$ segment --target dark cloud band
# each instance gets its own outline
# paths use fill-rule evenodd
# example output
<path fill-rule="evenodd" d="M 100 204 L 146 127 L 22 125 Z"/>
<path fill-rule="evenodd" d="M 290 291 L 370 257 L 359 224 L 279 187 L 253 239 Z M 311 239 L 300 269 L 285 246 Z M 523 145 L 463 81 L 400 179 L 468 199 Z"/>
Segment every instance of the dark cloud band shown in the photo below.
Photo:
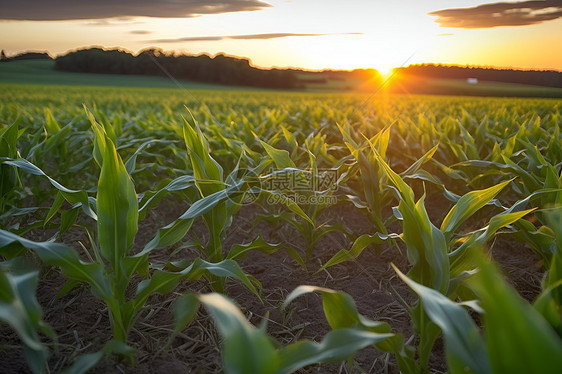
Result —
<path fill-rule="evenodd" d="M 93 19 L 98 19 L 120 17 L 167 17 L 174 18 L 193 17 L 208 14 L 215 14 L 244 11 L 255 11 L 272 6 L 268 3 L 258 0 L 187 0 L 183 1 L 171 0 L 100 0 L 96 1 L 74 0 L 0 0 L 0 20 L 28 20 L 39 21 Z"/>
<path fill-rule="evenodd" d="M 460 8 L 448 9 L 431 12 L 428 14 L 439 18 L 435 21 L 443 27 L 466 28 L 489 28 L 503 26 L 520 26 L 531 25 L 560 18 L 562 17 L 562 0 L 551 0 L 541 1 L 533 1 L 511 2 L 502 2 L 485 4 L 470 8 Z"/>
<path fill-rule="evenodd" d="M 227 39 L 246 40 L 263 40 L 287 37 L 313 37 L 333 35 L 360 35 L 363 33 L 348 33 L 330 34 L 324 33 L 320 34 L 312 33 L 267 33 L 265 34 L 230 35 L 220 36 L 207 36 L 187 37 L 168 39 L 160 39 L 147 41 L 153 43 L 168 43 L 187 42 L 218 41 Z"/>

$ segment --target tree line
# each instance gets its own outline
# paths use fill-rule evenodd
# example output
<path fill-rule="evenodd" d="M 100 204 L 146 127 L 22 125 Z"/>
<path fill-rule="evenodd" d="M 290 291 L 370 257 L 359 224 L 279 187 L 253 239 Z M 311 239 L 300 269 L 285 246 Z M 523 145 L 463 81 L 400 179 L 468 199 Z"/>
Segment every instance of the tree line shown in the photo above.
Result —
<path fill-rule="evenodd" d="M 7 57 L 4 50 L 1 50 L 0 55 L 0 61 L 3 62 L 13 61 L 26 60 L 48 60 L 52 59 L 48 53 L 44 52 L 26 52 L 20 53 L 10 57 Z"/>
<path fill-rule="evenodd" d="M 477 67 L 472 67 L 452 66 L 429 64 L 420 64 L 396 69 L 398 73 L 413 75 L 431 78 L 456 79 L 461 79 L 476 78 L 482 81 L 489 81 L 524 84 L 541 86 L 562 88 L 562 72 L 550 70 L 524 70 L 504 69 Z"/>
<path fill-rule="evenodd" d="M 213 57 L 206 55 L 193 56 L 181 54 L 165 53 L 157 49 L 146 49 L 135 55 L 118 49 L 108 50 L 97 48 L 91 48 L 70 52 L 55 59 L 55 69 L 64 71 L 113 74 L 169 76 L 174 78 L 215 84 L 285 89 L 297 88 L 298 82 L 293 72 L 285 70 L 274 69 L 266 70 L 252 67 L 249 60 L 240 58 L 231 57 L 220 54 Z"/>

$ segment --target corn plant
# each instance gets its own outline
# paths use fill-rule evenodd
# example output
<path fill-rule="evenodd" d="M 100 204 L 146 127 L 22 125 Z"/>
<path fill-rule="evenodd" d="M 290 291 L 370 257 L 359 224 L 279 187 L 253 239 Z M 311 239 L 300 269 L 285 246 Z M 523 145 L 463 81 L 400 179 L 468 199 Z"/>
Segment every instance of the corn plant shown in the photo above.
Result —
<path fill-rule="evenodd" d="M 302 236 L 305 242 L 305 260 L 310 260 L 317 243 L 321 237 L 331 232 L 341 232 L 345 234 L 349 234 L 346 228 L 340 224 L 320 223 L 321 214 L 325 209 L 343 201 L 334 193 L 339 185 L 348 178 L 348 166 L 343 162 L 338 162 L 332 168 L 324 170 L 319 169 L 316 155 L 309 149 L 313 146 L 306 140 L 304 148 L 308 157 L 308 167 L 304 169 L 298 169 L 287 150 L 275 148 L 264 141 L 260 141 L 267 154 L 273 162 L 277 169 L 261 178 L 262 195 L 267 198 L 265 206 L 274 212 L 260 215 L 256 223 L 263 219 L 272 222 L 286 222 L 295 228 Z M 284 133 L 288 143 L 293 145 L 293 154 L 296 154 L 297 144 L 291 133 L 285 129 Z M 278 204 L 274 203 L 283 203 L 289 210 L 274 211 Z"/>
<path fill-rule="evenodd" d="M 354 138 L 351 126 L 338 126 L 349 151 L 355 160 L 354 165 L 355 170 L 359 172 L 360 180 L 360 187 L 352 189 L 352 194 L 347 195 L 351 202 L 358 208 L 367 210 L 372 223 L 378 232 L 374 235 L 362 235 L 354 241 L 350 250 L 341 251 L 320 269 L 321 270 L 350 258 L 348 254 L 357 255 L 369 245 L 382 243 L 387 240 L 394 241 L 396 236 L 387 232 L 386 225 L 395 217 L 383 217 L 383 208 L 387 207 L 392 201 L 392 190 L 388 185 L 388 180 L 375 155 L 375 151 L 381 159 L 385 159 L 390 137 L 390 128 L 385 128 L 369 139 L 364 139 L 365 143 L 358 143 Z M 404 178 L 428 180 L 437 185 L 441 185 L 434 177 L 420 169 L 436 152 L 438 146 L 435 146 L 403 171 L 400 176 Z"/>
<path fill-rule="evenodd" d="M 403 234 L 391 236 L 398 237 L 406 244 L 408 260 L 412 266 L 408 274 L 411 279 L 444 295 L 455 298 L 461 290 L 457 289 L 460 281 L 470 276 L 476 266 L 466 257 L 470 246 L 478 244 L 482 245 L 493 237 L 497 230 L 518 220 L 533 210 L 518 211 L 524 203 L 517 204 L 513 207 L 491 218 L 487 226 L 466 235 L 455 235 L 455 231 L 470 217 L 494 198 L 510 181 L 502 183 L 484 190 L 472 191 L 459 198 L 457 202 L 448 212 L 439 229 L 431 223 L 425 207 L 425 195 L 415 202 L 413 190 L 390 167 L 378 154 L 373 145 L 373 150 L 377 159 L 395 190 L 399 199 L 399 206 L 393 211 L 403 228 Z M 416 331 L 420 337 L 419 352 L 421 370 L 426 370 L 430 352 L 440 332 L 438 327 L 428 319 L 421 305 L 417 304 L 410 311 Z M 357 257 L 363 248 L 353 248 L 349 251 L 343 250 L 334 256 L 323 268 Z M 377 240 L 385 239 L 381 234 L 370 236 Z"/>
<path fill-rule="evenodd" d="M 274 252 L 283 247 L 276 244 L 269 243 L 259 237 L 250 243 L 244 245 L 238 244 L 231 247 L 229 251 L 225 254 L 223 250 L 223 242 L 232 223 L 234 214 L 240 209 L 246 193 L 255 193 L 260 191 L 250 191 L 258 181 L 256 176 L 267 164 L 261 163 L 239 177 L 239 163 L 229 175 L 225 177 L 223 169 L 219 163 L 211 157 L 207 140 L 196 122 L 192 125 L 184 119 L 183 130 L 184 138 L 193 172 L 193 180 L 198 192 L 195 203 L 180 217 L 157 232 L 156 236 L 146 245 L 143 251 L 148 251 L 177 243 L 184 237 L 189 230 L 195 218 L 201 216 L 209 233 L 209 239 L 206 244 L 198 247 L 200 253 L 208 261 L 212 263 L 218 263 L 224 260 L 231 261 L 244 255 L 250 250 L 258 250 L 268 253 Z M 223 294 L 225 290 L 225 277 L 210 273 L 208 277 L 214 290 Z M 176 271 L 190 267 L 191 263 L 182 260 L 166 264 L 167 267 Z M 288 249 L 289 253 L 298 261 L 303 262 L 295 252 Z M 196 211 L 196 216 L 190 213 Z"/>
<path fill-rule="evenodd" d="M 448 365 L 451 373 L 526 373 L 531 372 L 556 373 L 562 365 L 562 337 L 557 334 L 547 319 L 536 310 L 537 302 L 562 284 L 559 279 L 555 286 L 545 290 L 536 301 L 534 308 L 525 301 L 502 278 L 494 265 L 485 260 L 481 254 L 473 253 L 478 266 L 478 273 L 467 282 L 480 299 L 461 303 L 456 303 L 434 289 L 422 285 L 403 274 L 395 267 L 396 271 L 402 280 L 420 297 L 421 303 L 428 316 L 443 332 Z M 483 335 L 464 307 L 470 307 L 483 315 Z M 560 304 L 557 304 L 558 312 L 557 320 L 560 321 Z"/>
<path fill-rule="evenodd" d="M 0 254 L 6 255 L 19 248 L 28 248 L 33 250 L 45 263 L 59 267 L 69 280 L 62 293 L 68 292 L 77 282 L 85 282 L 89 284 L 94 295 L 104 301 L 108 305 L 114 340 L 126 344 L 129 331 L 139 316 L 149 296 L 156 292 L 165 293 L 171 291 L 181 279 L 197 279 L 209 273 L 219 276 L 232 276 L 240 280 L 256 293 L 254 286 L 234 261 L 230 260 L 214 263 L 198 259 L 177 273 L 160 270 L 149 272 L 148 256 L 151 250 L 145 250 L 134 254 L 130 254 L 138 227 L 138 201 L 133 182 L 104 127 L 100 125 L 92 119 L 92 125 L 95 135 L 94 158 L 101 168 L 95 204 L 97 223 L 97 242 L 92 241 L 90 262 L 83 261 L 74 249 L 66 245 L 52 242 L 34 242 L 7 231 L 0 229 Z M 215 202 L 203 199 L 192 205 L 186 214 L 194 219 L 209 210 Z M 135 272 L 146 278 L 138 284 L 136 296 L 128 300 L 125 293 Z"/>
<path fill-rule="evenodd" d="M 542 154 L 538 146 L 531 144 L 527 135 L 527 127 L 521 126 L 519 131 L 508 140 L 503 150 L 496 150 L 494 161 L 476 160 L 470 160 L 452 166 L 464 170 L 476 168 L 480 171 L 485 168 L 485 172 L 480 176 L 499 175 L 503 177 L 518 176 L 518 182 L 511 185 L 514 191 L 520 196 L 531 197 L 531 203 L 539 209 L 534 213 L 540 226 L 538 230 L 531 222 L 525 221 L 516 222 L 513 235 L 519 240 L 529 244 L 542 259 L 545 264 L 545 268 L 549 267 L 555 250 L 554 239 L 555 235 L 548 223 L 542 208 L 548 209 L 556 205 L 562 204 L 562 178 L 559 165 L 562 160 L 558 152 L 552 151 L 561 148 L 559 130 L 555 130 L 552 138 L 544 149 L 548 149 L 555 158 L 549 161 Z M 516 146 L 521 148 L 516 153 Z"/>

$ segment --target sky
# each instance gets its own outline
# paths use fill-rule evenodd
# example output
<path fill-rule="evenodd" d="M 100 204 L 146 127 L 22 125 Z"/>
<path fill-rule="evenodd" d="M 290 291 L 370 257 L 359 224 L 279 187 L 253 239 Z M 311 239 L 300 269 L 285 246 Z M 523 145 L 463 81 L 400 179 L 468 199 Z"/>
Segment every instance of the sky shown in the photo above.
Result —
<path fill-rule="evenodd" d="M 249 58 L 255 67 L 294 67 L 314 70 L 372 68 L 385 72 L 395 67 L 418 63 L 426 63 L 562 70 L 562 0 L 497 2 L 472 0 L 385 0 L 205 0 L 100 0 L 96 1 L 70 0 L 0 0 L 0 47 L 8 56 L 28 50 L 47 51 L 53 56 L 84 47 L 120 48 L 136 53 L 145 48 L 153 47 L 190 54 L 224 54 Z"/>

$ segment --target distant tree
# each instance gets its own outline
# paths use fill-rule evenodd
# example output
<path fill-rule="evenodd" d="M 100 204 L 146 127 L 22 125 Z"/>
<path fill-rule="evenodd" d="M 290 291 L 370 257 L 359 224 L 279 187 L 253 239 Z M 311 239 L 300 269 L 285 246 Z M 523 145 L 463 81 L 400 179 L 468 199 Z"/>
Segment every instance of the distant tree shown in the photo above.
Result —
<path fill-rule="evenodd" d="M 0 56 L 0 61 L 7 61 L 8 59 L 6 55 L 5 54 L 4 50 L 2 50 Z"/>
<path fill-rule="evenodd" d="M 121 50 L 105 50 L 98 48 L 91 48 L 71 52 L 56 58 L 55 69 L 68 71 L 113 74 L 148 75 L 169 75 L 175 78 L 219 84 L 271 88 L 296 88 L 298 83 L 293 71 L 285 70 L 266 70 L 252 67 L 249 60 L 219 54 L 214 57 L 206 55 L 193 56 L 180 54 L 166 53 L 159 49 L 149 48 L 141 51 L 136 56 Z"/>

